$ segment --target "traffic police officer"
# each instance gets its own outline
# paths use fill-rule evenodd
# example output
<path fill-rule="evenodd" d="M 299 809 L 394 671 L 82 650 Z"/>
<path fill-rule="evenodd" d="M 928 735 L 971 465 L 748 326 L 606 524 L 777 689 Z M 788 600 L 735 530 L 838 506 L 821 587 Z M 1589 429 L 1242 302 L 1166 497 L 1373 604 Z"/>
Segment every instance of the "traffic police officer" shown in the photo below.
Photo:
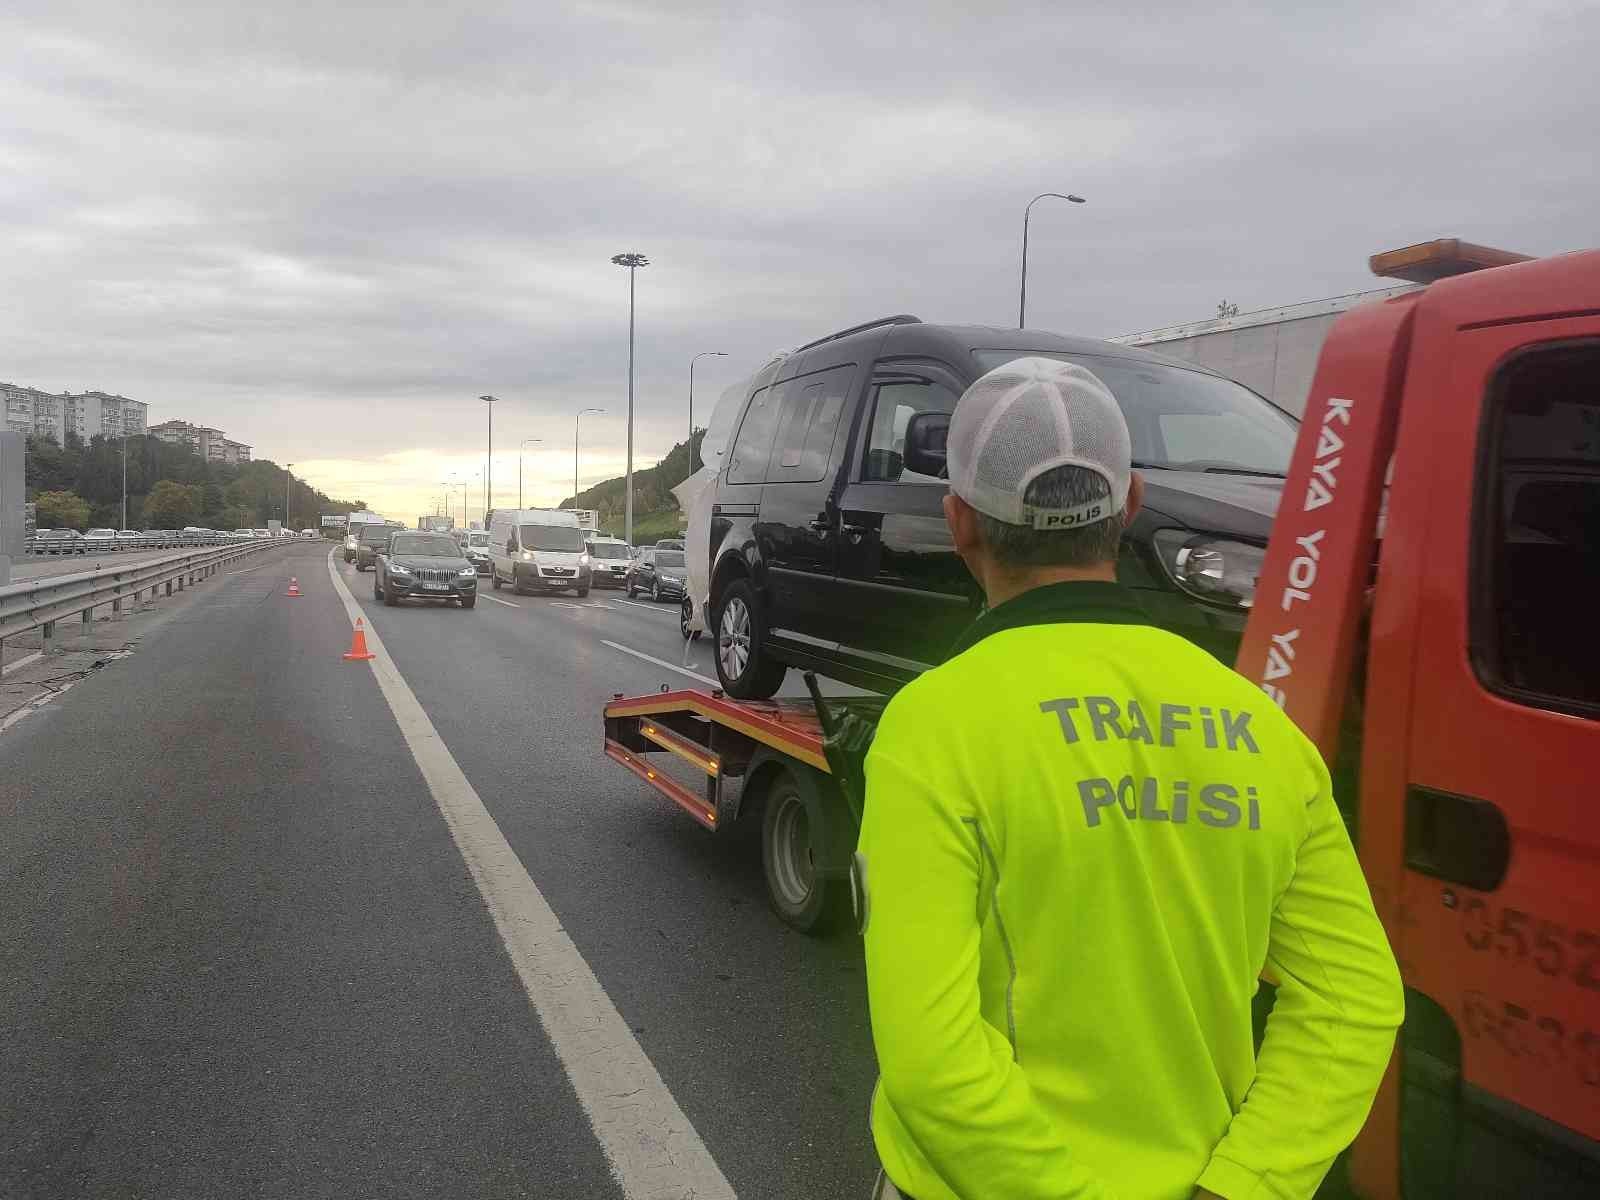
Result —
<path fill-rule="evenodd" d="M 1111 392 L 1085 367 L 1032 356 L 981 377 L 957 403 L 948 436 L 946 516 L 958 550 L 989 602 L 948 661 L 903 688 L 887 706 L 867 760 L 867 799 L 858 855 L 872 1028 L 881 1073 L 870 1119 L 883 1170 L 877 1194 L 924 1200 L 1309 1197 L 1366 1118 L 1403 1014 L 1399 975 L 1316 749 L 1262 692 L 1184 638 L 1152 626 L 1114 572 L 1120 532 L 1138 510 L 1144 485 L 1131 471 L 1129 430 Z M 1253 1049 L 1251 1003 L 1261 977 L 1279 988 L 1259 1054 Z"/>

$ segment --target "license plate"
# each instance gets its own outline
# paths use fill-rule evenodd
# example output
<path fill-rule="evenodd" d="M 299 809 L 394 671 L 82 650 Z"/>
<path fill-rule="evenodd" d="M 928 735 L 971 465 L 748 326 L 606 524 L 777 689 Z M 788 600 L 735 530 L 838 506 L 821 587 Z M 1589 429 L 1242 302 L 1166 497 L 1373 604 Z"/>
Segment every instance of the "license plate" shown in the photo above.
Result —
<path fill-rule="evenodd" d="M 433 582 L 424 582 L 422 585 L 424 590 L 433 591 L 444 591 L 448 590 L 448 585 L 443 583 Z"/>

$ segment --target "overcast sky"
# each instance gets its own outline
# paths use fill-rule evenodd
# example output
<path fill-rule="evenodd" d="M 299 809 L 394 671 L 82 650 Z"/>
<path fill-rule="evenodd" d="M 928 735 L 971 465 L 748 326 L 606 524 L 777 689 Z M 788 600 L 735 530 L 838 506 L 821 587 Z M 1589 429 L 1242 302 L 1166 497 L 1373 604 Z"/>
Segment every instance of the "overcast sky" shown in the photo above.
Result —
<path fill-rule="evenodd" d="M 637 249 L 655 264 L 639 273 L 636 465 L 652 463 L 687 431 L 687 361 L 699 350 L 727 351 L 697 368 L 697 412 L 773 351 L 882 314 L 1014 325 L 1021 207 L 1039 190 L 1077 191 L 1088 205 L 1040 204 L 1032 222 L 1029 325 L 1104 337 L 1211 316 L 1223 297 L 1247 310 L 1380 286 L 1364 266 L 1369 253 L 1449 234 L 1538 255 L 1597 245 L 1600 8 L 1589 2 L 1251 5 L 1088 2 L 932 4 L 426 3 L 9 0 L 0 10 L 0 379 L 55 390 L 105 389 L 149 402 L 152 422 L 178 417 L 218 426 L 323 488 L 406 520 L 432 508 L 443 478 L 483 466 L 485 392 L 495 393 L 496 499 L 516 500 L 515 442 L 529 436 L 528 503 L 555 503 L 572 492 L 574 410 L 605 407 L 584 421 L 583 483 L 622 472 L 626 398 L 627 276 L 609 256 Z"/>

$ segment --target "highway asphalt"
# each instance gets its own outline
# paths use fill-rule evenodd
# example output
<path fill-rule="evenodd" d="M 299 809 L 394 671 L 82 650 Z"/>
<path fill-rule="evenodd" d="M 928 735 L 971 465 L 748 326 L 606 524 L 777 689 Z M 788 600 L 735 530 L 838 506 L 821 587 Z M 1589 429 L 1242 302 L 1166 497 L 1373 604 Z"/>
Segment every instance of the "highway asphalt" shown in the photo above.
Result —
<path fill-rule="evenodd" d="M 624 1194 L 431 789 L 371 665 L 342 661 L 351 626 L 320 543 L 292 546 L 190 592 L 138 632 L 133 651 L 0 734 L 0 894 L 5 900 L 0 999 L 12 1033 L 0 1045 L 0 1196 L 136 1195 L 615 1197 Z M 473 611 L 413 602 L 387 609 L 372 599 L 372 576 L 335 561 L 398 674 L 732 1190 L 743 1199 L 865 1196 L 876 1171 L 865 1119 L 874 1076 L 858 938 L 812 940 L 789 931 L 767 909 L 755 828 L 708 834 L 600 753 L 600 707 L 613 692 L 646 692 L 714 675 L 706 642 L 684 649 L 673 608 L 597 590 L 587 598 L 516 596 L 487 587 Z M 283 595 L 294 574 L 305 597 Z"/>

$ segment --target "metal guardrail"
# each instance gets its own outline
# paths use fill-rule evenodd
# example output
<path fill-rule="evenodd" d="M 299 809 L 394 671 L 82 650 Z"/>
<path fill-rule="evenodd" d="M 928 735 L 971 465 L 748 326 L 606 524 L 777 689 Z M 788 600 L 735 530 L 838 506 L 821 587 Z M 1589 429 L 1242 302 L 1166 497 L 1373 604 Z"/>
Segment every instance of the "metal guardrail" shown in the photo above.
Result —
<path fill-rule="evenodd" d="M 112 553 L 123 550 L 142 550 L 199 546 L 247 544 L 253 540 L 266 542 L 267 538 L 253 539 L 230 533 L 213 532 L 209 534 L 170 531 L 131 538 L 105 539 L 87 539 L 83 537 L 44 538 L 29 536 L 25 541 L 25 554 L 29 556 Z M 298 534 L 282 535 L 271 540 L 292 541 L 307 541 L 314 540 Z"/>
<path fill-rule="evenodd" d="M 4 639 L 43 627 L 46 641 L 53 636 L 55 622 L 81 613 L 84 625 L 91 623 L 94 608 L 109 604 L 113 612 L 120 611 L 124 600 L 138 601 L 147 590 L 152 596 L 163 586 L 167 595 L 217 573 L 220 567 L 248 556 L 283 545 L 296 544 L 297 538 L 242 540 L 236 544 L 77 573 L 27 580 L 0 588 L 0 646 Z"/>

